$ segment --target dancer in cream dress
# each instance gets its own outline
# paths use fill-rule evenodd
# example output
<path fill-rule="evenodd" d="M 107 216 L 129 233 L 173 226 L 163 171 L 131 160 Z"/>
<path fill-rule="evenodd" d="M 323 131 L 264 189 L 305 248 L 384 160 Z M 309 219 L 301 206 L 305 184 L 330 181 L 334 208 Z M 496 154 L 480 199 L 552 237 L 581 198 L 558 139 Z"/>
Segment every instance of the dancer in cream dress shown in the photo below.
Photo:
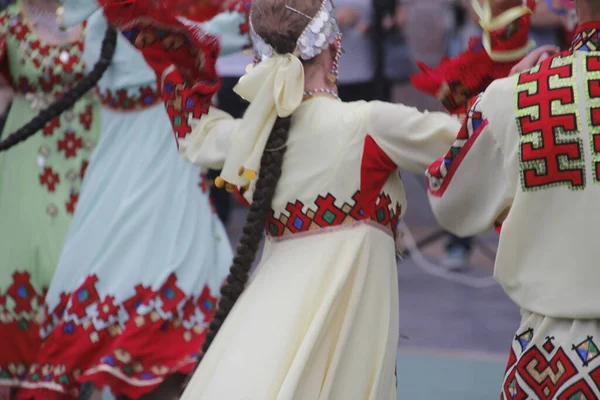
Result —
<path fill-rule="evenodd" d="M 241 193 L 252 205 L 223 295 L 203 348 L 207 351 L 182 398 L 186 400 L 213 399 L 239 400 L 346 399 L 392 400 L 396 398 L 395 372 L 399 322 L 395 240 L 397 222 L 406 210 L 406 199 L 398 168 L 421 172 L 451 143 L 461 125 L 455 119 L 442 113 L 425 114 L 409 107 L 378 102 L 342 103 L 337 96 L 336 75 L 341 46 L 341 37 L 330 0 L 254 0 L 250 26 L 258 63 L 240 81 L 235 91 L 251 103 L 241 121 L 215 109 L 198 119 L 191 119 L 192 133 L 179 141 L 180 154 L 190 162 L 223 171 L 216 184 Z M 266 245 L 256 273 L 249 281 L 249 272 L 266 227 Z M 188 79 L 181 87 L 195 88 Z M 172 60 L 175 68 L 189 70 Z"/>

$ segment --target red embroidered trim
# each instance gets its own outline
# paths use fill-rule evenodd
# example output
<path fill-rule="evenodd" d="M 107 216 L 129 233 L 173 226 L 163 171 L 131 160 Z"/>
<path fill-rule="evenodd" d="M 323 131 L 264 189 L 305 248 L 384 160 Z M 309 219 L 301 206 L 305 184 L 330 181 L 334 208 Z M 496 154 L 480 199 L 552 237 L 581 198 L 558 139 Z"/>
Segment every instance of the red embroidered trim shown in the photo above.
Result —
<path fill-rule="evenodd" d="M 445 193 L 456 171 L 466 156 L 472 146 L 480 134 L 488 125 L 488 121 L 486 118 L 482 123 L 467 140 L 462 148 L 454 158 L 447 172 L 443 178 L 441 185 L 437 190 L 433 190 L 429 184 L 429 176 L 427 179 L 429 188 L 429 193 L 433 196 L 440 197 Z M 433 163 L 428 169 L 439 169 L 439 164 L 445 163 L 446 158 L 442 157 Z"/>
<path fill-rule="evenodd" d="M 82 285 L 71 293 L 62 293 L 59 305 L 51 312 L 47 312 L 41 328 L 44 344 L 37 357 L 35 364 L 30 367 L 19 398 L 30 400 L 52 398 L 48 393 L 65 394 L 70 398 L 78 396 L 80 383 L 90 381 L 99 387 L 107 383 L 116 395 L 124 395 L 130 398 L 137 398 L 157 387 L 167 376 L 176 372 L 189 373 L 193 368 L 210 322 L 216 309 L 217 299 L 206 285 L 199 295 L 188 295 L 177 285 L 177 277 L 173 272 L 158 290 L 138 284 L 135 288 L 135 294 L 124 301 L 117 302 L 115 296 L 101 293 L 96 289 L 100 278 L 94 275 L 88 276 Z"/>
<path fill-rule="evenodd" d="M 118 111 L 135 111 L 151 107 L 160 102 L 161 98 L 157 89 L 151 86 L 144 86 L 139 88 L 137 94 L 129 94 L 128 89 L 121 89 L 114 92 L 109 89 L 105 89 L 103 90 L 97 89 L 97 92 L 103 106 Z"/>

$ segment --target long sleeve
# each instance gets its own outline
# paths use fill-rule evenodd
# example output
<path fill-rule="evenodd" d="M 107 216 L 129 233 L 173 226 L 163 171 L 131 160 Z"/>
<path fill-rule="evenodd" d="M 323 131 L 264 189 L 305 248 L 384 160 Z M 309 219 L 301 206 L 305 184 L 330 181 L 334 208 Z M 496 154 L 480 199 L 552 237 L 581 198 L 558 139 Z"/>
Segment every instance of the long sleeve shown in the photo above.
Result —
<path fill-rule="evenodd" d="M 454 141 L 460 128 L 460 123 L 458 119 L 444 113 L 432 112 L 421 112 L 416 109 L 399 104 L 393 104 L 381 102 L 370 102 L 368 113 L 368 134 L 397 167 L 421 174 L 435 159 L 444 154 Z"/>
<path fill-rule="evenodd" d="M 192 120 L 192 132 L 186 137 L 179 141 L 179 152 L 181 157 L 187 161 L 204 168 L 221 169 L 224 163 L 229 147 L 230 140 L 240 121 L 233 118 L 227 113 L 212 107 L 207 114 L 198 120 Z"/>
<path fill-rule="evenodd" d="M 221 49 L 232 51 L 249 42 L 247 23 L 250 2 L 239 0 L 229 9 L 221 14 L 209 7 L 193 14 L 188 10 L 177 8 L 184 3 L 169 1 L 136 1 L 133 6 L 116 0 L 99 0 L 108 21 L 123 32 L 124 36 L 141 52 L 149 66 L 154 70 L 166 109 L 178 143 L 192 132 L 192 120 L 199 120 L 208 113 L 212 99 L 221 85 L 216 72 L 216 60 Z M 153 24 L 146 24 L 144 20 L 151 20 Z"/>
<path fill-rule="evenodd" d="M 500 146 L 493 134 L 491 126 L 479 108 L 482 96 L 475 99 L 455 142 L 446 155 L 433 163 L 428 170 L 429 198 L 434 214 L 441 225 L 449 231 L 461 237 L 472 236 L 483 232 L 501 223 L 513 199 L 504 166 L 505 157 Z"/>

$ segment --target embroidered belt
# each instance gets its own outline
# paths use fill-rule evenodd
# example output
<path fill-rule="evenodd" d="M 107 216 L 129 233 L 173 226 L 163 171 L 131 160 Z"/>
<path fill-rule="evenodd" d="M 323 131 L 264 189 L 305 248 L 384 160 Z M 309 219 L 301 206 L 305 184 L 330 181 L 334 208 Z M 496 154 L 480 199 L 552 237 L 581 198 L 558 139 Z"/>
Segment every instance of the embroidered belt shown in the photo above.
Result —
<path fill-rule="evenodd" d="M 304 204 L 298 200 L 293 203 L 288 203 L 284 211 L 276 218 L 272 210 L 266 222 L 266 229 L 269 236 L 275 238 L 308 233 L 309 232 L 316 233 L 320 230 L 352 225 L 361 222 L 367 222 L 382 227 L 394 237 L 402 211 L 400 204 L 393 205 L 389 196 L 381 193 L 377 200 L 376 205 L 371 215 L 365 215 L 362 207 L 357 200 L 361 193 L 357 191 L 350 203 L 346 202 L 340 208 L 335 203 L 336 199 L 333 195 L 319 196 L 314 203 L 316 205 L 315 209 L 309 208 L 304 212 Z"/>

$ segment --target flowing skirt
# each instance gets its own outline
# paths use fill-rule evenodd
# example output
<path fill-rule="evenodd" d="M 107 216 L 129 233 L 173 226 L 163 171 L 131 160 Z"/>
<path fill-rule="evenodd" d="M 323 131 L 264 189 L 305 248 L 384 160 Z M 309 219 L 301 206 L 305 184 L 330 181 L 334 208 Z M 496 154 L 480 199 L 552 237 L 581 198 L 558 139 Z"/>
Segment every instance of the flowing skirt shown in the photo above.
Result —
<path fill-rule="evenodd" d="M 104 110 L 102 139 L 91 161 L 79 206 L 62 252 L 55 277 L 46 297 L 47 312 L 42 328 L 44 343 L 36 364 L 31 370 L 19 398 L 28 399 L 69 398 L 77 396 L 81 382 L 92 382 L 98 387 L 109 385 L 114 394 L 137 398 L 158 386 L 167 376 L 176 372 L 188 373 L 192 370 L 209 322 L 214 312 L 220 287 L 228 272 L 233 254 L 225 231 L 212 209 L 203 175 L 198 168 L 180 159 L 168 120 L 162 104 L 139 112 L 125 113 Z"/>
<path fill-rule="evenodd" d="M 181 400 L 308 400 L 396 400 L 395 372 L 398 337 L 398 290 L 394 240 L 379 229 L 363 223 L 343 229 L 280 241 L 268 238 L 262 259 L 252 280 L 230 314 L 193 377 Z"/>

